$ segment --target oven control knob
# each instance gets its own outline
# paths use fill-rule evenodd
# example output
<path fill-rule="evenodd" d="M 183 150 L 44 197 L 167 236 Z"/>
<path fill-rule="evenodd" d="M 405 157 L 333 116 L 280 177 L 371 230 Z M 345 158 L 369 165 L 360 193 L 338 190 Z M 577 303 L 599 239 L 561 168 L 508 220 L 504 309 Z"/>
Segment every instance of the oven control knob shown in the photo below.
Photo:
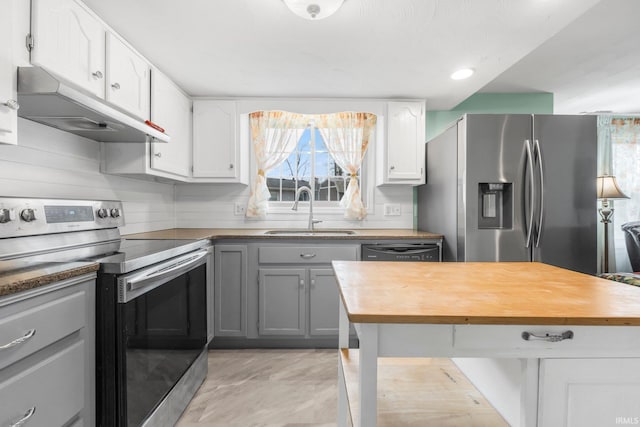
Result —
<path fill-rule="evenodd" d="M 0 209 L 0 223 L 6 223 L 10 221 L 11 221 L 10 214 L 10 210 L 8 209 L 3 209 Z"/>
<path fill-rule="evenodd" d="M 110 214 L 112 218 L 116 218 L 120 217 L 120 210 L 117 208 L 113 208 L 110 210 Z"/>
<path fill-rule="evenodd" d="M 27 209 L 23 209 L 20 214 L 20 216 L 22 220 L 27 222 L 31 222 L 36 220 L 35 212 L 34 209 L 28 208 Z"/>
<path fill-rule="evenodd" d="M 107 209 L 103 208 L 101 208 L 97 210 L 97 216 L 100 218 L 104 218 L 108 217 L 109 214 Z"/>

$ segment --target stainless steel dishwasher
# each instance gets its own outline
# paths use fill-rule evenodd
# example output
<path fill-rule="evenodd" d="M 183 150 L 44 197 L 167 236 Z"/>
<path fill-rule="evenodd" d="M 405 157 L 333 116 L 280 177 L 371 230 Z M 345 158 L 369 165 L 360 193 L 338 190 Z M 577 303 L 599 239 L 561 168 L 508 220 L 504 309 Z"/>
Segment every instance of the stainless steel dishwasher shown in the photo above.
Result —
<path fill-rule="evenodd" d="M 441 261 L 441 244 L 437 243 L 383 243 L 381 244 L 363 244 L 361 248 L 361 256 L 363 261 L 393 261 L 416 262 L 437 262 Z"/>

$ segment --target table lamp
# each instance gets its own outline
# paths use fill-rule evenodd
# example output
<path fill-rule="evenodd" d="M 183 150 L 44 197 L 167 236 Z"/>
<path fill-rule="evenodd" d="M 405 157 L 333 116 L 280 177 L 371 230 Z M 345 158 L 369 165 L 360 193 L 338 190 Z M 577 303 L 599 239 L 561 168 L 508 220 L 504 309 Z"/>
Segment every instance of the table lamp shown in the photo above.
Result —
<path fill-rule="evenodd" d="M 609 265 L 608 262 L 608 227 L 611 222 L 611 218 L 613 217 L 614 209 L 610 207 L 609 200 L 618 199 L 628 199 L 629 197 L 624 194 L 619 187 L 614 176 L 609 175 L 597 176 L 597 198 L 602 201 L 602 207 L 598 209 L 601 219 L 601 221 L 604 225 L 604 263 L 603 272 L 607 274 Z"/>

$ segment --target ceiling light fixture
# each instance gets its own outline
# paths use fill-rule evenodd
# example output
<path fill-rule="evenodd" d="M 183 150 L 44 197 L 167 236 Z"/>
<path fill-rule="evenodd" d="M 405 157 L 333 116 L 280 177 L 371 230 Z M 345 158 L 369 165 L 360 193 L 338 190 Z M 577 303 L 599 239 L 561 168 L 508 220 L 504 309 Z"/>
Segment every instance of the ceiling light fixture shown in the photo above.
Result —
<path fill-rule="evenodd" d="M 282 0 L 285 4 L 292 12 L 301 17 L 310 20 L 318 20 L 326 18 L 335 13 L 341 6 L 344 0 Z"/>
<path fill-rule="evenodd" d="M 454 80 L 461 80 L 469 78 L 470 76 L 474 74 L 474 70 L 470 68 L 465 68 L 456 71 L 452 74 L 451 74 L 450 78 Z"/>

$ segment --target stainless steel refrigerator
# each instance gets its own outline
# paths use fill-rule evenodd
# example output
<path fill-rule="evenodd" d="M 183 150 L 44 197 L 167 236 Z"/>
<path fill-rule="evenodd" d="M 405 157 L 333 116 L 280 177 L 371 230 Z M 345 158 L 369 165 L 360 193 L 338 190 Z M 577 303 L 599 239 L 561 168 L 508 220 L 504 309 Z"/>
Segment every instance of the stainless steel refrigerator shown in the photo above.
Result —
<path fill-rule="evenodd" d="M 418 188 L 418 229 L 444 234 L 443 257 L 444 261 L 538 261 L 594 275 L 597 268 L 597 210 L 596 201 L 597 133 L 595 116 L 541 115 L 515 114 L 467 114 L 453 126 L 426 144 L 426 183 Z"/>

